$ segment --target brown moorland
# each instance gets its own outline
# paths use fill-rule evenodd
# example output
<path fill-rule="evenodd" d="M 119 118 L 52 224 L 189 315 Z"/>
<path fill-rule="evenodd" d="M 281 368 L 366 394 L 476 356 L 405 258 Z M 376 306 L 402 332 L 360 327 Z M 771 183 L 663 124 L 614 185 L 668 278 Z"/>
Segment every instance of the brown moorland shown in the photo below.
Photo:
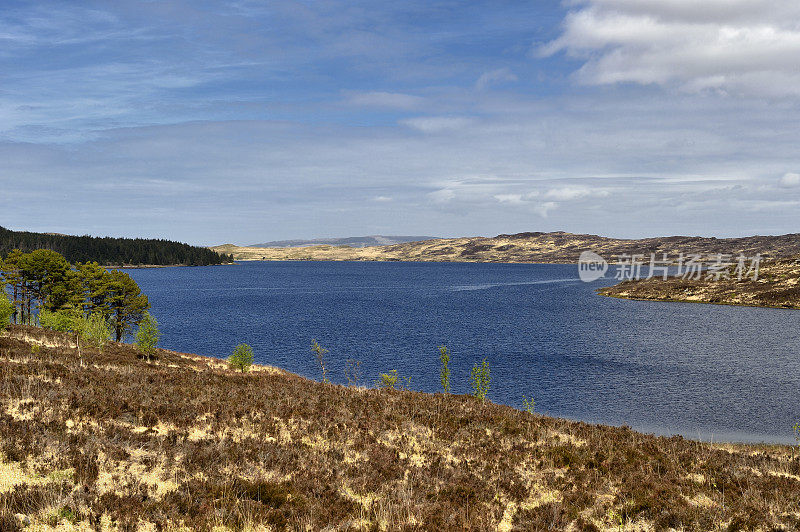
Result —
<path fill-rule="evenodd" d="M 759 254 L 766 258 L 786 257 L 800 254 L 800 233 L 777 236 L 757 236 L 721 239 L 710 237 L 675 236 L 638 239 L 618 239 L 586 234 L 575 234 L 563 232 L 527 232 L 515 234 L 504 234 L 493 237 L 472 237 L 428 240 L 383 246 L 372 246 L 360 248 L 327 245 L 304 247 L 271 248 L 241 247 L 230 244 L 212 247 L 217 253 L 232 254 L 235 260 L 410 261 L 477 262 L 576 263 L 582 251 L 594 251 L 610 260 L 624 254 L 665 254 L 677 260 L 678 255 L 700 253 L 705 255 L 742 253 L 748 256 Z"/>
<path fill-rule="evenodd" d="M 760 267 L 757 279 L 745 276 L 739 280 L 732 267 L 726 273 L 726 278 L 716 279 L 705 274 L 699 279 L 688 279 L 681 277 L 657 278 L 624 281 L 611 287 L 601 289 L 597 292 L 607 296 L 630 299 L 681 302 L 691 302 L 796 309 L 800 309 L 800 259 L 790 258 L 766 261 Z"/>
<path fill-rule="evenodd" d="M 259 366 L 246 375 L 232 371 L 220 360 L 161 350 L 153 363 L 140 359 L 132 346 L 111 343 L 102 352 L 85 349 L 81 363 L 67 336 L 31 327 L 13 326 L 0 339 L 0 530 L 18 530 L 22 523 L 38 529 L 176 530 L 180 529 L 293 530 L 795 530 L 800 528 L 800 456 L 789 446 L 711 444 L 642 434 L 626 428 L 594 425 L 541 416 L 465 396 L 350 387 L 316 382 L 274 368 Z"/>

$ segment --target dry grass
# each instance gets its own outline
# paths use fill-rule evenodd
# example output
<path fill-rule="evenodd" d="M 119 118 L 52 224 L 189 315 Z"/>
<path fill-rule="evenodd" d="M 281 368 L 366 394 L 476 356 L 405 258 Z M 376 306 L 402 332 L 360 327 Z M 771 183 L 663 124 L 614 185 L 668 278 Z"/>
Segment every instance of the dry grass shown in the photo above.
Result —
<path fill-rule="evenodd" d="M 796 258 L 769 260 L 762 264 L 756 282 L 749 278 L 740 280 L 736 278 L 715 280 L 706 278 L 691 280 L 678 277 L 631 280 L 598 291 L 603 295 L 627 299 L 692 302 L 794 309 L 800 309 L 800 261 Z"/>
<path fill-rule="evenodd" d="M 13 327 L 0 343 L 0 531 L 17 529 L 16 513 L 28 516 L 32 529 L 204 530 L 452 530 L 790 530 L 800 528 L 800 459 L 789 446 L 712 446 L 682 439 L 646 436 L 627 429 L 584 424 L 534 415 L 466 397 L 390 390 L 361 389 L 318 383 L 272 368 L 243 375 L 229 371 L 218 361 L 161 350 L 153 364 L 140 360 L 130 346 L 111 344 L 104 353 L 85 353 L 83 366 L 65 338 L 35 328 Z M 34 356 L 30 341 L 42 346 Z"/>
<path fill-rule="evenodd" d="M 241 247 L 228 244 L 211 248 L 219 253 L 232 254 L 236 260 L 278 260 L 357 261 L 419 261 L 488 262 L 575 263 L 582 251 L 592 251 L 610 259 L 626 254 L 643 254 L 648 258 L 652 252 L 661 257 L 664 253 L 676 260 L 679 254 L 703 253 L 709 255 L 720 253 L 754 255 L 758 253 L 765 257 L 776 258 L 800 254 L 800 234 L 776 236 L 759 236 L 725 239 L 702 237 L 664 237 L 633 240 L 608 238 L 592 235 L 559 232 L 543 233 L 537 232 L 491 237 L 471 237 L 429 240 L 391 245 L 358 248 L 326 245 L 291 248 L 267 248 Z"/>

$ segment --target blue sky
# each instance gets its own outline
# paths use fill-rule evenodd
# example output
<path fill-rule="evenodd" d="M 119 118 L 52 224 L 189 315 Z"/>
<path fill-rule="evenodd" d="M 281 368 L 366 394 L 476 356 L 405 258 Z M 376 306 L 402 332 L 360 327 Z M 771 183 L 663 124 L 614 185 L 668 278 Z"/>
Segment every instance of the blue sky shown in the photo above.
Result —
<path fill-rule="evenodd" d="M 800 5 L 784 0 L 591 0 L 512 2 L 406 1 L 122 2 L 2 2 L 0 21 L 0 225 L 15 229 L 101 235 L 161 237 L 201 244 L 250 243 L 276 239 L 374 234 L 481 235 L 526 231 L 562 230 L 625 237 L 682 234 L 727 236 L 800 232 L 800 150 L 797 141 L 800 105 Z"/>

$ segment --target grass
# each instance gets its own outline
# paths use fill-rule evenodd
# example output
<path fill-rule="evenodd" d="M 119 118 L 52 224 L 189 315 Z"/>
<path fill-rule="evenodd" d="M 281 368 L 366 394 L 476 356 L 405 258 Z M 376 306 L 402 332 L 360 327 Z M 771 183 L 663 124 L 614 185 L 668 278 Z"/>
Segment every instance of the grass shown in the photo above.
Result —
<path fill-rule="evenodd" d="M 13 327 L 0 340 L 0 530 L 16 530 L 16 513 L 29 517 L 32 529 L 148 529 L 317 530 L 630 530 L 790 530 L 800 528 L 800 458 L 790 446 L 717 445 L 641 434 L 628 429 L 586 424 L 541 416 L 461 395 L 428 394 L 392 389 L 367 389 L 316 382 L 273 368 L 255 365 L 247 375 L 229 369 L 224 361 L 160 350 L 149 365 L 133 346 L 111 343 L 101 352 L 84 348 L 82 367 L 68 336 L 29 327 Z M 32 356 L 31 345 L 41 346 L 38 354 Z"/>

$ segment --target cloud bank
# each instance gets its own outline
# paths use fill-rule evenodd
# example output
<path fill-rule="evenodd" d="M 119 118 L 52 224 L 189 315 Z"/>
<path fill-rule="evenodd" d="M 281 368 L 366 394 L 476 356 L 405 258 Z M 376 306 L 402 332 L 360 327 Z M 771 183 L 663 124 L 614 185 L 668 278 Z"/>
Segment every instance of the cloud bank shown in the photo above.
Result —
<path fill-rule="evenodd" d="M 563 35 L 539 49 L 545 56 L 563 51 L 586 62 L 574 75 L 581 83 L 602 85 L 629 82 L 641 84 L 674 85 L 689 92 L 710 90 L 733 94 L 776 96 L 800 96 L 800 65 L 796 59 L 800 54 L 800 3 L 790 0 L 589 0 L 573 4 L 574 8 L 565 18 Z"/>

